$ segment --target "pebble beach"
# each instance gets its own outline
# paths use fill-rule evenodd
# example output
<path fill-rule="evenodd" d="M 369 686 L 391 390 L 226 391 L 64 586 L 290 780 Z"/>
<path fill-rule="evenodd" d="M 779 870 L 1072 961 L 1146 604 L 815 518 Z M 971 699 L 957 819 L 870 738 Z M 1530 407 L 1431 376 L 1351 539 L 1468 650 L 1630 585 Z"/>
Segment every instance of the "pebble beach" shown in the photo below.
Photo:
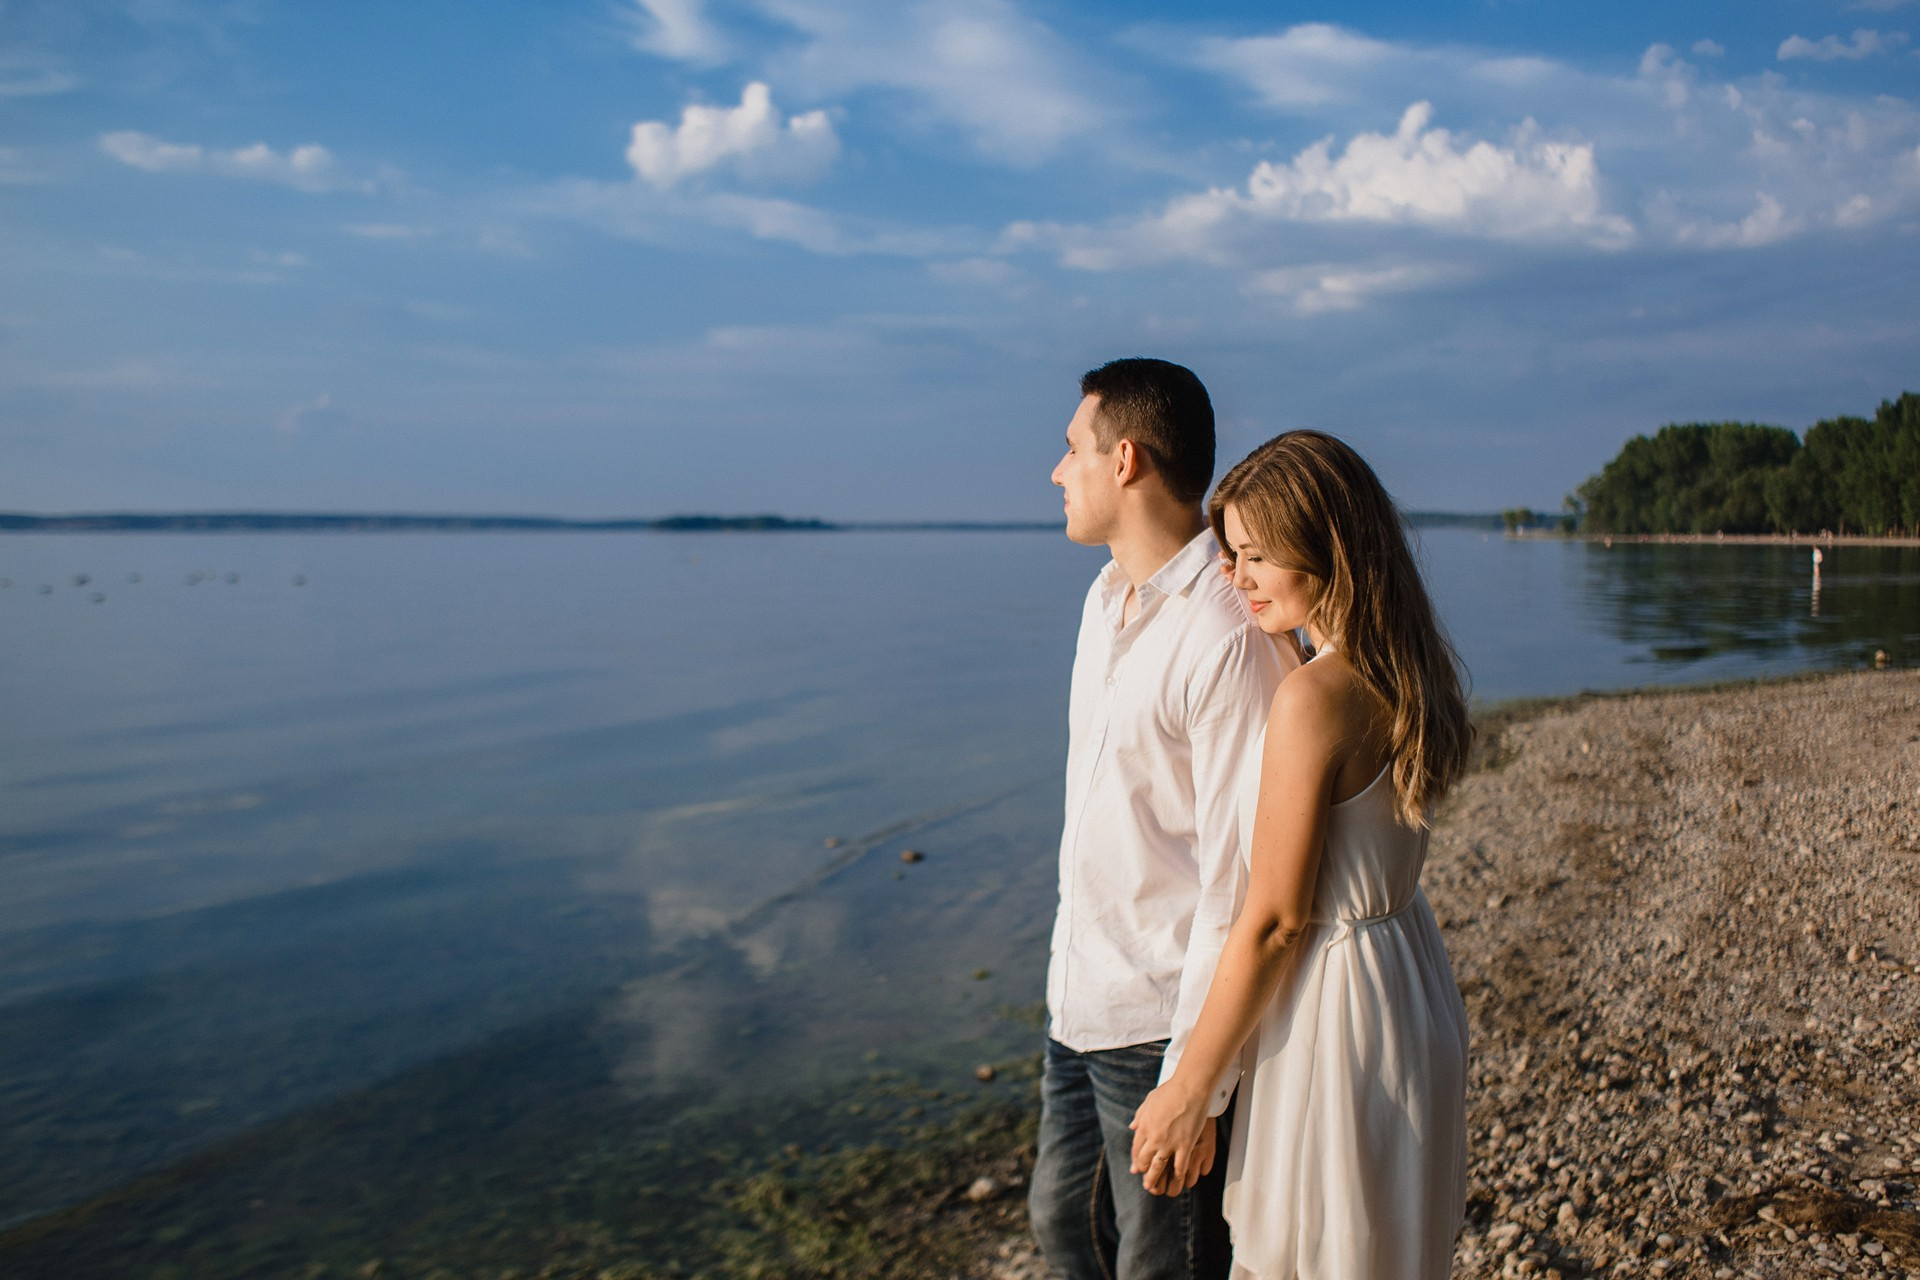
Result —
<path fill-rule="evenodd" d="M 1477 766 L 1439 816 L 1424 883 L 1445 935 L 1471 1019 L 1469 1208 L 1455 1258 L 1455 1276 L 1899 1277 L 1920 1272 L 1920 671 L 1839 674 L 1721 688 L 1598 696 L 1503 710 L 1484 719 Z M 975 1275 L 1010 1280 L 1047 1274 L 1017 1232 L 986 1247 Z"/>

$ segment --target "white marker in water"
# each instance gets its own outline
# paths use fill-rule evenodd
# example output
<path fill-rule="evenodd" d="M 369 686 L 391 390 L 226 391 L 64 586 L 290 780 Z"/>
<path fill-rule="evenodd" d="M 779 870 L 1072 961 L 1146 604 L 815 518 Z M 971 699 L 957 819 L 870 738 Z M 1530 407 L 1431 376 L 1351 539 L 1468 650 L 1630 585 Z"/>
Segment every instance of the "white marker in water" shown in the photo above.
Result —
<path fill-rule="evenodd" d="M 1815 573 L 1818 573 L 1824 558 L 1822 550 L 1817 547 L 1812 550 L 1812 563 Z"/>

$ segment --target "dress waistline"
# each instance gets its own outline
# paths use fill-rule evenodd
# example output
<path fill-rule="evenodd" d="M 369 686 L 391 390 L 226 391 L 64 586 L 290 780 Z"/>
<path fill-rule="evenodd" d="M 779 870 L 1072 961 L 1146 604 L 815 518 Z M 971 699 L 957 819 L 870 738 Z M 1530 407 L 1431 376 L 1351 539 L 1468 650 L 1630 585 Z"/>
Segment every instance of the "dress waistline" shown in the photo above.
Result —
<path fill-rule="evenodd" d="M 1404 902 L 1387 913 L 1367 917 L 1337 918 L 1315 922 L 1322 924 L 1330 924 L 1335 928 L 1328 943 L 1337 943 L 1351 937 L 1356 933 L 1397 919 L 1407 912 L 1419 898 L 1419 891 L 1416 887 L 1415 892 Z"/>

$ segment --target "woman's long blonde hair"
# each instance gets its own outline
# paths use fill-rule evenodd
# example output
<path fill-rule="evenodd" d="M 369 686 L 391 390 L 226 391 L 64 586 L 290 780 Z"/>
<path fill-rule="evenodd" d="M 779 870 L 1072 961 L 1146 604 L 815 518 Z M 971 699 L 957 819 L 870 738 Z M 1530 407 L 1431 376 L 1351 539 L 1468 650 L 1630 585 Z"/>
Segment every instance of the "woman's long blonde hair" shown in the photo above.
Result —
<path fill-rule="evenodd" d="M 1232 557 L 1224 531 L 1224 511 L 1230 503 L 1265 556 L 1284 567 L 1304 572 L 1317 581 L 1309 622 L 1315 630 L 1332 639 L 1364 683 L 1377 694 L 1390 719 L 1388 738 L 1397 817 L 1410 828 L 1426 825 L 1429 810 L 1464 772 L 1473 734 L 1459 660 L 1434 611 L 1408 544 L 1401 514 L 1369 465 L 1345 442 L 1321 432 L 1299 429 L 1267 441 L 1226 473 L 1209 500 L 1209 517 L 1220 546 Z"/>

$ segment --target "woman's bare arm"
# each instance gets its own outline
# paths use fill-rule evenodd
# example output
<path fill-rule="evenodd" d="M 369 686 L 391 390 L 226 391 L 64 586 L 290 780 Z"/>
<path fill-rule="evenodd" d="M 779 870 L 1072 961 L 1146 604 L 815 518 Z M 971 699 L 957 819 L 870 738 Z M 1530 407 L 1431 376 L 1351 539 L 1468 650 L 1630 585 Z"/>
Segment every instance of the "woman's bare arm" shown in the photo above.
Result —
<path fill-rule="evenodd" d="M 1308 665 L 1287 676 L 1276 693 L 1267 726 L 1250 854 L 1248 898 L 1227 939 L 1194 1032 L 1172 1078 L 1148 1096 L 1134 1118 L 1133 1168 L 1155 1194 L 1178 1194 L 1205 1173 L 1213 1152 L 1196 1150 L 1207 1122 L 1206 1105 L 1214 1084 L 1248 1037 L 1275 991 L 1290 950 L 1308 925 L 1334 782 L 1355 741 L 1345 665 L 1329 662 Z"/>

